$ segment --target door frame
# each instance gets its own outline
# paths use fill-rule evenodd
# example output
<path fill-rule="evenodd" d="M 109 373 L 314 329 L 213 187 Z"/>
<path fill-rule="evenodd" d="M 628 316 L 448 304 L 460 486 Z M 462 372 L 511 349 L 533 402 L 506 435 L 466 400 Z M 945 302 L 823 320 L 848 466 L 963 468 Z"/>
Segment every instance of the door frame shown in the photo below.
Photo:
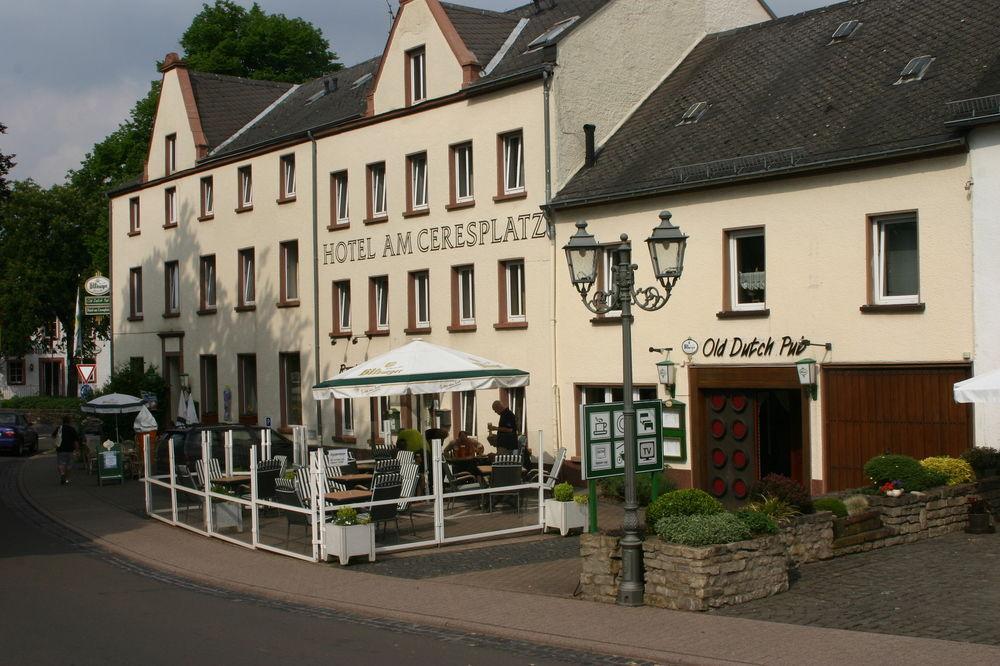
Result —
<path fill-rule="evenodd" d="M 46 366 L 55 366 L 55 387 L 56 393 L 50 394 L 59 397 L 66 395 L 64 371 L 65 360 L 61 358 L 48 358 L 40 357 L 38 360 L 39 384 L 39 395 L 50 395 L 45 392 L 45 372 Z"/>
<path fill-rule="evenodd" d="M 780 365 L 705 365 L 693 364 L 688 366 L 690 417 L 688 430 L 689 452 L 694 487 L 705 490 L 708 485 L 708 467 L 706 459 L 705 405 L 700 391 L 708 389 L 731 390 L 780 389 L 801 391 L 802 448 L 802 478 L 807 481 L 806 489 L 811 492 L 813 484 L 811 461 L 812 453 L 810 413 L 812 398 L 799 382 L 794 364 Z"/>

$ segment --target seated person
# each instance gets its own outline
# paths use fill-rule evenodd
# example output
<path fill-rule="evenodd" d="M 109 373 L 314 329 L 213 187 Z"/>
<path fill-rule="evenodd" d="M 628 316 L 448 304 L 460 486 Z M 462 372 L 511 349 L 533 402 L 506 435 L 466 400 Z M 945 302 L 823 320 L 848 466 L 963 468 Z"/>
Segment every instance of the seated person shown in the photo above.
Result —
<path fill-rule="evenodd" d="M 478 455 L 482 455 L 484 448 L 480 442 L 474 438 L 469 437 L 466 431 L 460 431 L 457 438 L 451 442 L 444 448 L 443 453 L 445 458 L 465 459 L 474 457 Z"/>

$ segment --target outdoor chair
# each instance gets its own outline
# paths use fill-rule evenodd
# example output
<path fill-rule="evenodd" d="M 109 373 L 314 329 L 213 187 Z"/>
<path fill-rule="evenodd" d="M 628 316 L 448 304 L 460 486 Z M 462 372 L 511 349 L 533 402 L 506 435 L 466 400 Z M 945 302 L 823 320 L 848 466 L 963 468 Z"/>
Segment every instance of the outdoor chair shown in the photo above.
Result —
<path fill-rule="evenodd" d="M 279 476 L 283 475 L 287 468 L 287 456 L 281 455 L 276 455 L 272 457 L 272 460 L 278 461 L 280 465 L 280 469 Z"/>
<path fill-rule="evenodd" d="M 208 474 L 206 475 L 204 461 L 200 459 L 196 460 L 195 462 L 199 484 L 204 487 L 206 478 L 211 482 L 223 476 L 218 460 L 210 457 Z"/>
<path fill-rule="evenodd" d="M 396 453 L 396 460 L 402 465 L 411 464 L 415 464 L 415 452 L 406 450 L 398 450 Z"/>
<path fill-rule="evenodd" d="M 287 520 L 286 539 L 285 546 L 288 547 L 290 543 L 290 535 L 291 525 L 301 525 L 305 527 L 307 536 L 311 536 L 311 520 L 310 515 L 294 511 L 284 510 L 283 512 Z M 275 501 L 290 506 L 300 508 L 306 508 L 304 504 L 300 499 L 297 492 L 279 488 L 275 490 Z"/>
<path fill-rule="evenodd" d="M 401 472 L 402 484 L 400 498 L 404 499 L 413 497 L 416 493 L 419 478 L 418 475 L 418 466 L 414 463 L 401 465 Z M 407 501 L 401 501 L 397 507 L 398 513 L 406 513 L 410 519 L 411 525 L 411 531 L 415 536 L 415 527 L 413 519 L 413 508 L 411 503 Z"/>
<path fill-rule="evenodd" d="M 521 463 L 519 454 L 511 454 L 509 455 L 498 455 L 494 461 L 490 478 L 490 488 L 500 488 L 522 484 L 521 469 Z M 520 491 L 516 491 L 509 493 L 489 493 L 489 512 L 493 511 L 494 504 L 501 500 L 513 499 L 516 512 L 520 514 Z"/>
<path fill-rule="evenodd" d="M 176 466 L 175 471 L 175 478 L 178 486 L 199 492 L 201 491 L 187 465 L 181 464 Z M 178 502 L 184 502 L 185 522 L 189 512 L 192 507 L 197 507 L 200 509 L 202 505 L 202 496 L 183 491 L 177 493 Z"/>
<path fill-rule="evenodd" d="M 401 496 L 402 486 L 402 478 L 399 473 L 385 474 L 375 480 L 373 486 L 371 502 L 386 500 L 397 499 Z M 375 525 L 376 533 L 379 524 L 383 525 L 383 537 L 386 533 L 388 521 L 394 521 L 398 535 L 398 504 L 384 504 L 369 507 L 370 520 Z"/>
<path fill-rule="evenodd" d="M 484 486 L 476 476 L 468 472 L 455 472 L 451 464 L 445 461 L 441 464 L 444 471 L 443 488 L 445 493 L 459 492 L 469 490 L 479 489 Z M 450 508 L 454 506 L 454 503 L 457 498 L 452 497 L 448 499 Z M 472 498 L 479 502 L 483 501 L 481 496 L 473 496 Z"/>
<path fill-rule="evenodd" d="M 273 499 L 277 478 L 280 472 L 280 464 L 273 461 L 266 461 L 261 463 L 257 466 L 256 481 L 258 499 L 269 500 Z M 251 494 L 247 493 L 241 496 L 246 500 L 251 500 Z"/>
<path fill-rule="evenodd" d="M 386 444 L 382 445 L 374 445 L 372 448 L 373 459 L 377 461 L 395 459 L 397 450 L 393 444 Z"/>
<path fill-rule="evenodd" d="M 546 491 L 552 491 L 557 482 L 561 467 L 566 455 L 566 448 L 558 448 L 554 461 L 549 471 L 543 471 L 541 479 Z M 532 483 L 539 481 L 539 474 L 537 468 L 533 468 L 526 473 L 525 478 L 526 481 Z"/>

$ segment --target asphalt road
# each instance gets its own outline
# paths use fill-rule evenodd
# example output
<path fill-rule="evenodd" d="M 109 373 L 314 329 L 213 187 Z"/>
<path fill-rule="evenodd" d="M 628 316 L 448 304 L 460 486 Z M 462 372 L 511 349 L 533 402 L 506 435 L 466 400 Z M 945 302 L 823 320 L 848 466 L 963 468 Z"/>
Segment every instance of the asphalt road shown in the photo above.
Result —
<path fill-rule="evenodd" d="M 515 641 L 445 631 L 403 623 L 350 616 L 212 589 L 140 567 L 101 551 L 39 513 L 24 500 L 17 488 L 16 475 L 20 460 L 0 456 L 0 664 L 216 664 L 265 665 L 316 663 L 343 664 L 503 664 L 622 663 L 626 660 L 609 659 Z"/>

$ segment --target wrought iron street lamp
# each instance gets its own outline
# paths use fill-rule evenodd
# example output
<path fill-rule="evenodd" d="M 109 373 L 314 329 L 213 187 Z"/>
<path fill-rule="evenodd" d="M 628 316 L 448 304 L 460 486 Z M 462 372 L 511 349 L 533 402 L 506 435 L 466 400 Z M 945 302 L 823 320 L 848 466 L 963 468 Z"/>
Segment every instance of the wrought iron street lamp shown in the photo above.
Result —
<path fill-rule="evenodd" d="M 597 280 L 601 249 L 594 236 L 588 233 L 586 221 L 577 222 L 577 231 L 564 247 L 572 281 L 586 307 L 592 312 L 599 315 L 620 309 L 623 347 L 623 392 L 625 491 L 622 548 L 622 582 L 618 591 L 617 604 L 629 606 L 643 605 L 644 585 L 642 574 L 642 540 L 639 533 L 638 507 L 636 497 L 636 445 L 632 379 L 631 305 L 650 312 L 662 308 L 670 298 L 672 289 L 682 273 L 687 237 L 670 222 L 671 213 L 664 211 L 659 214 L 660 222 L 646 241 L 655 273 L 663 291 L 654 286 L 636 288 L 634 277 L 638 266 L 631 263 L 631 242 L 626 234 L 620 235 L 620 244 L 608 247 L 613 252 L 612 279 L 607 288 L 590 293 Z"/>

